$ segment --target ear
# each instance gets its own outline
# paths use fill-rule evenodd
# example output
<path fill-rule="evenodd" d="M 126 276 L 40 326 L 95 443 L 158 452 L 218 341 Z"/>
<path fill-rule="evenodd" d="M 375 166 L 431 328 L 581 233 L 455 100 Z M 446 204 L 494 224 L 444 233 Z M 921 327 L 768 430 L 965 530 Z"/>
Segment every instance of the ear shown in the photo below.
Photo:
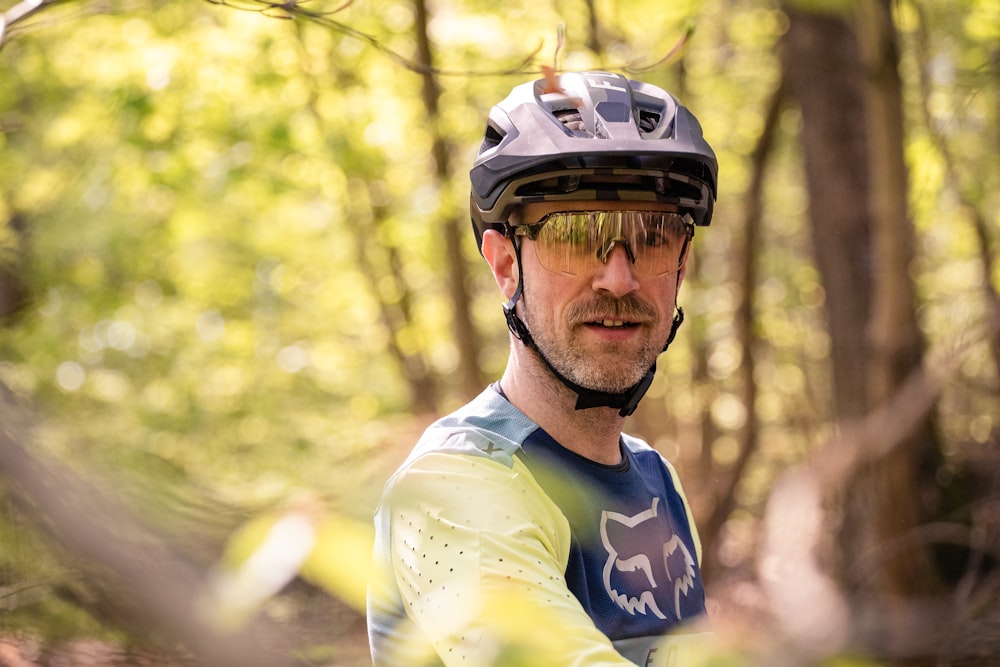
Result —
<path fill-rule="evenodd" d="M 496 283 L 507 300 L 511 298 L 515 292 L 518 284 L 518 274 L 519 268 L 513 242 L 501 232 L 492 229 L 484 230 L 481 249 L 484 257 L 492 270 Z"/>

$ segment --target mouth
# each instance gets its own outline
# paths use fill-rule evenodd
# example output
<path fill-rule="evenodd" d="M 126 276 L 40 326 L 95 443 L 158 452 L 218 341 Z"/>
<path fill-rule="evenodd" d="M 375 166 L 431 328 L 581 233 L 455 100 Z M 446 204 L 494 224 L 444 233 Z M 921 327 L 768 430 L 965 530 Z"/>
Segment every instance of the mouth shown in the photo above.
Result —
<path fill-rule="evenodd" d="M 656 321 L 657 313 L 652 306 L 636 297 L 629 295 L 624 298 L 599 297 L 590 302 L 578 304 L 568 310 L 567 318 L 571 326 L 582 326 L 594 332 L 602 332 L 608 335 L 616 334 L 620 337 L 628 337 L 638 329 L 653 325 Z"/>
<path fill-rule="evenodd" d="M 600 320 L 589 321 L 585 323 L 587 326 L 614 329 L 634 328 L 640 325 L 636 322 L 622 320 L 604 319 Z"/>

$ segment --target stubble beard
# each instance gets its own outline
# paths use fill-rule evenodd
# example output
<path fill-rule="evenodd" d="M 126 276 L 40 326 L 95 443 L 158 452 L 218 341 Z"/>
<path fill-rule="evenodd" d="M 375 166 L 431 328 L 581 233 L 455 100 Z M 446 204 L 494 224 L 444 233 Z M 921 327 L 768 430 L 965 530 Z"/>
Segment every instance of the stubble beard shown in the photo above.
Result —
<path fill-rule="evenodd" d="M 567 310 L 567 335 L 557 335 L 555 326 L 532 312 L 528 299 L 523 300 L 526 321 L 538 350 L 559 373 L 576 384 L 588 389 L 610 393 L 622 393 L 637 384 L 649 370 L 662 350 L 663 344 L 654 340 L 655 336 L 647 337 L 637 351 L 633 345 L 611 342 L 605 343 L 597 353 L 585 347 L 576 332 L 596 313 L 628 321 L 654 321 L 657 314 L 649 305 L 634 298 L 619 299 L 604 297 L 593 302 L 574 306 Z"/>

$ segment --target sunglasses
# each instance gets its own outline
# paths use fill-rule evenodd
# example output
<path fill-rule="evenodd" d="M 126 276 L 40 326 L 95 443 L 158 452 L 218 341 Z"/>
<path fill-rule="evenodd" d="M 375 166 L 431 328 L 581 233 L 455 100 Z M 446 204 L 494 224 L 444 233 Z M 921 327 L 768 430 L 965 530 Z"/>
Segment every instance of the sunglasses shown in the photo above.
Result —
<path fill-rule="evenodd" d="M 660 276 L 675 273 L 684 266 L 690 241 L 693 235 L 693 220 L 690 214 L 678 212 L 610 210 L 606 211 L 575 211 L 550 213 L 537 222 L 515 227 L 514 234 L 536 242 L 536 253 L 541 265 L 552 272 L 575 275 L 594 271 L 596 259 L 606 264 L 616 244 L 622 246 L 638 274 L 646 276 Z"/>

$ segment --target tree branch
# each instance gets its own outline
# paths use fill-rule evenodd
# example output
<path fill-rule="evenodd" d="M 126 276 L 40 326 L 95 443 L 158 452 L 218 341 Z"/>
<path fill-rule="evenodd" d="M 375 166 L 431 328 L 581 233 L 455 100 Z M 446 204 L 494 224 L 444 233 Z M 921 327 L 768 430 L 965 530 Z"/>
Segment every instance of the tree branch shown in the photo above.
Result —
<path fill-rule="evenodd" d="M 743 393 L 743 401 L 747 409 L 747 420 L 741 431 L 739 456 L 729 470 L 725 484 L 712 512 L 703 527 L 707 542 L 713 541 L 732 512 L 736 503 L 736 489 L 759 442 L 755 409 L 757 386 L 754 377 L 754 349 L 757 339 L 753 332 L 754 306 L 753 294 L 757 281 L 757 262 L 760 254 L 759 241 L 763 206 L 762 202 L 767 160 L 773 148 L 785 99 L 785 85 L 783 79 L 777 85 L 767 103 L 764 126 L 750 158 L 750 183 L 744 196 L 744 225 L 743 272 L 740 278 L 743 290 L 734 320 L 743 352 L 739 370 Z"/>
<path fill-rule="evenodd" d="M 27 19 L 41 11 L 47 7 L 58 3 L 61 0 L 23 0 L 10 8 L 3 12 L 0 16 L 0 50 L 2 48 L 7 39 L 9 33 L 7 29 Z"/>
<path fill-rule="evenodd" d="M 112 483 L 83 479 L 58 462 L 44 455 L 31 441 L 31 432 L 24 410 L 15 405 L 11 393 L 0 384 L 0 477 L 5 495 L 50 542 L 58 546 L 86 576 L 87 591 L 97 595 L 88 610 L 139 637 L 153 636 L 170 641 L 166 646 L 180 644 L 212 665 L 250 667 L 289 667 L 299 663 L 292 657 L 294 644 L 285 630 L 261 617 L 230 633 L 214 629 L 199 610 L 199 600 L 204 599 L 205 575 L 201 567 L 169 544 L 169 539 L 142 522 L 119 501 L 98 490 L 114 488 Z"/>
<path fill-rule="evenodd" d="M 996 337 L 1000 322 L 994 319 L 947 350 L 943 345 L 925 356 L 923 365 L 913 370 L 891 398 L 863 418 L 843 425 L 803 463 L 787 470 L 778 477 L 767 500 L 762 529 L 763 540 L 758 563 L 759 577 L 770 607 L 787 642 L 782 649 L 799 653 L 799 664 L 835 654 L 860 643 L 870 643 L 875 631 L 893 628 L 892 623 L 909 623 L 914 627 L 935 628 L 935 632 L 896 632 L 894 636 L 907 638 L 892 646 L 900 655 L 933 650 L 932 642 L 941 639 L 956 609 L 921 608 L 920 598 L 898 599 L 895 611 L 907 612 L 894 621 L 873 600 L 851 599 L 834 581 L 820 561 L 818 548 L 828 519 L 825 499 L 845 488 L 851 478 L 862 465 L 883 459 L 908 443 L 910 435 L 932 411 L 946 380 L 968 359 L 967 351 L 985 338 Z M 924 525 L 882 545 L 894 551 L 929 539 L 955 541 L 954 529 L 946 534 L 941 525 Z M 891 555 L 883 549 L 882 558 Z"/>
<path fill-rule="evenodd" d="M 334 14 L 350 6 L 350 1 L 341 4 L 336 10 L 325 12 L 306 9 L 296 0 L 289 0 L 285 2 L 272 2 L 268 0 L 206 0 L 207 2 L 240 10 L 256 12 L 272 18 L 284 19 L 299 18 L 307 20 L 363 42 L 367 44 L 409 70 L 419 74 L 434 74 L 440 76 L 467 76 L 472 74 L 488 76 L 500 76 L 527 73 L 529 65 L 533 62 L 542 48 L 541 43 L 519 63 L 509 68 L 493 71 L 485 71 L 479 72 L 442 69 L 425 64 L 396 52 L 380 42 L 378 37 L 361 31 L 333 18 Z"/>

